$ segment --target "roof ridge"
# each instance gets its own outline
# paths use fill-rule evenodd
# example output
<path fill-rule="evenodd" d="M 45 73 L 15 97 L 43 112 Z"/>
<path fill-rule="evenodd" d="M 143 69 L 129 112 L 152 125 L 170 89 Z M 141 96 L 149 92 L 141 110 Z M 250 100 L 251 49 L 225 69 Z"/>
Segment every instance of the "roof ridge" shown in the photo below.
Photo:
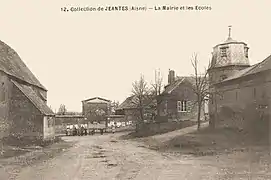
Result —
<path fill-rule="evenodd" d="M 270 55 L 267 57 L 262 61 L 251 66 L 255 66 L 250 69 L 250 70 L 243 74 L 244 75 L 249 74 L 249 72 L 250 72 L 264 63 L 269 60 L 270 60 L 269 57 L 270 59 L 271 55 Z"/>
<path fill-rule="evenodd" d="M 29 86 L 25 85 L 19 83 L 14 80 L 11 79 L 11 81 L 26 97 L 35 107 L 39 112 L 45 115 L 54 115 L 53 111 L 48 107 L 48 105 L 41 100 L 45 105 L 46 106 L 50 109 L 51 113 L 52 114 L 47 113 L 46 111 L 42 111 L 40 107 L 38 107 L 38 106 L 28 94 L 23 91 L 25 90 L 22 90 L 24 85 L 25 86 L 26 86 L 31 89 L 31 92 L 32 90 L 34 94 L 35 92 L 35 96 L 37 96 L 39 98 L 35 91 Z"/>
<path fill-rule="evenodd" d="M 46 91 L 48 90 L 41 84 L 41 83 L 33 73 L 28 67 L 26 63 L 22 60 L 17 52 L 11 47 L 4 42 L 0 40 L 0 70 L 4 72 L 6 74 L 13 77 L 25 82 L 34 86 L 36 86 Z"/>

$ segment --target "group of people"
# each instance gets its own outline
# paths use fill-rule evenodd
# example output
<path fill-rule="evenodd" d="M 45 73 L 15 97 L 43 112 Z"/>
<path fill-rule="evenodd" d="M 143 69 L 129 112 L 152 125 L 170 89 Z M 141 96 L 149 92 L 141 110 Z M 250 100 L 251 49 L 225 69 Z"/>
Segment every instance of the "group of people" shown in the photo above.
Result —
<path fill-rule="evenodd" d="M 90 135 L 94 135 L 95 133 L 95 129 L 88 129 L 88 128 L 87 124 L 83 124 L 80 126 L 79 127 L 76 123 L 75 125 L 68 125 L 66 128 L 66 135 L 69 136 L 79 136 Z M 113 133 L 115 133 L 115 127 L 116 125 L 115 124 L 111 126 L 112 132 Z M 104 132 L 104 129 L 99 129 L 101 134 L 105 133 Z"/>
<path fill-rule="evenodd" d="M 76 135 L 80 136 L 87 135 L 88 133 L 88 129 L 86 125 L 81 125 L 80 127 L 77 125 L 69 125 L 68 127 L 67 125 L 66 131 L 66 135 L 69 136 L 69 135 L 76 136 Z"/>

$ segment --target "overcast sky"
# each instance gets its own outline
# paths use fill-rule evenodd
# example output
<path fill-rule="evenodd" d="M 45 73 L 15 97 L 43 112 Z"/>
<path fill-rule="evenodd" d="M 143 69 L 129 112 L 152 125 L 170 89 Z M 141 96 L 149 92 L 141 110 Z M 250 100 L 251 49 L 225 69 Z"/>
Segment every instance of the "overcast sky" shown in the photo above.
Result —
<path fill-rule="evenodd" d="M 19 55 L 41 82 L 48 90 L 48 104 L 55 110 L 64 103 L 69 111 L 81 111 L 81 100 L 97 96 L 122 102 L 125 98 L 131 94 L 132 82 L 139 79 L 141 72 L 149 82 L 154 79 L 154 70 L 160 68 L 164 76 L 164 81 L 167 82 L 168 69 L 174 69 L 177 75 L 190 75 L 192 71 L 190 59 L 193 52 L 198 52 L 202 67 L 206 65 L 211 57 L 212 48 L 217 44 L 226 40 L 228 33 L 228 25 L 232 25 L 232 35 L 233 39 L 247 42 L 250 48 L 249 55 L 251 64 L 258 63 L 271 54 L 270 48 L 271 36 L 270 12 L 271 0 L 261 1 L 232 0 L 222 1 L 213 0 L 197 1 L 175 1 L 171 0 L 165 1 L 167 5 L 183 6 L 208 5 L 213 9 L 209 11 L 201 11 L 157 12 L 153 11 L 135 12 L 60 12 L 61 7 L 70 5 L 83 7 L 87 6 L 108 5 L 145 5 L 149 7 L 164 5 L 163 1 L 155 1 L 148 3 L 142 0 L 132 1 L 117 0 L 113 1 L 98 0 L 94 1 L 73 0 L 43 1 L 39 0 L 19 1 L 12 0 L 6 1 L 0 0 L 0 39 L 12 47 Z"/>

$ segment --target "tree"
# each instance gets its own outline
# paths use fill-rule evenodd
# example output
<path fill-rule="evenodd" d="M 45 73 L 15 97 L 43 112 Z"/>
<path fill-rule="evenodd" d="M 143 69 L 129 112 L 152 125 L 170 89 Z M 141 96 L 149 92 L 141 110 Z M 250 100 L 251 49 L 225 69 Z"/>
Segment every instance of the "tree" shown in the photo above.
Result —
<path fill-rule="evenodd" d="M 111 104 L 111 113 L 113 113 L 114 114 L 119 105 L 119 101 L 113 101 Z"/>
<path fill-rule="evenodd" d="M 204 104 L 203 104 L 205 100 L 209 93 L 208 84 L 208 75 L 207 68 L 202 74 L 199 70 L 199 68 L 198 63 L 199 65 L 198 55 L 195 53 L 192 55 L 191 62 L 194 72 L 194 77 L 195 83 L 193 87 L 193 90 L 196 96 L 196 101 L 198 109 L 197 116 L 198 131 L 200 129 L 201 117 L 201 110 Z"/>
<path fill-rule="evenodd" d="M 97 106 L 93 105 L 89 107 L 88 110 L 87 112 L 86 110 L 86 119 L 87 117 L 88 121 L 93 122 L 100 122 L 106 119 L 105 118 L 105 117 L 107 113 L 107 111 L 106 113 L 107 109 Z"/>
<path fill-rule="evenodd" d="M 163 86 L 163 79 L 160 69 L 158 70 L 159 71 L 155 70 L 155 79 L 153 83 L 151 83 L 152 89 L 152 95 L 155 96 L 153 97 L 157 99 L 156 97 L 160 95 L 161 95 Z M 159 114 L 160 114 L 159 110 L 161 109 L 158 108 L 158 104 L 160 104 L 160 101 L 156 103 L 155 109 L 158 115 Z"/>
<path fill-rule="evenodd" d="M 199 131 L 200 127 L 201 109 L 206 99 L 211 100 L 214 104 L 215 109 L 214 112 L 214 121 L 211 122 L 211 127 L 215 129 L 215 120 L 219 119 L 218 118 L 218 115 L 217 98 L 223 96 L 221 92 L 217 91 L 216 87 L 211 89 L 210 91 L 210 87 L 208 75 L 208 70 L 216 66 L 215 65 L 220 62 L 209 62 L 208 67 L 208 69 L 205 68 L 204 72 L 202 74 L 199 70 L 199 62 L 197 53 L 192 54 L 191 63 L 194 70 L 194 74 L 193 74 L 195 82 L 195 85 L 193 86 L 193 90 L 196 95 L 196 102 L 198 109 L 197 117 L 198 129 Z"/>
<path fill-rule="evenodd" d="M 154 83 L 151 84 L 151 87 L 152 85 L 154 95 L 157 96 L 161 94 L 162 92 L 163 83 L 162 85 L 163 81 L 163 77 L 162 77 L 160 69 L 158 70 L 159 71 L 155 70 L 155 79 Z"/>
<path fill-rule="evenodd" d="M 148 86 L 148 85 L 142 74 L 139 80 L 140 81 L 136 81 L 133 83 L 132 94 L 134 96 L 133 101 L 132 103 L 134 104 L 139 113 L 138 119 L 139 117 L 139 123 L 144 121 L 144 113 L 145 109 L 148 105 L 148 102 L 151 101 L 152 97 L 151 90 Z"/>
<path fill-rule="evenodd" d="M 65 105 L 63 104 L 60 105 L 57 115 L 58 114 L 62 115 L 66 114 L 67 110 Z"/>

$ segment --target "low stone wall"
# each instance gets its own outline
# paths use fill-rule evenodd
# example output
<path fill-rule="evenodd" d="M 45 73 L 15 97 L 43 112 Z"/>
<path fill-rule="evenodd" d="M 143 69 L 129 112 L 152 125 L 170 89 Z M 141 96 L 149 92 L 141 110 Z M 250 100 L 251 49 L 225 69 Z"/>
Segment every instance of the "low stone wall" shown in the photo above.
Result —
<path fill-rule="evenodd" d="M 135 135 L 135 136 L 140 137 L 152 136 L 152 135 L 165 133 L 176 130 L 191 126 L 196 124 L 198 122 L 188 121 L 181 121 L 179 122 L 169 122 L 151 123 L 145 123 L 138 125 L 138 129 Z"/>

